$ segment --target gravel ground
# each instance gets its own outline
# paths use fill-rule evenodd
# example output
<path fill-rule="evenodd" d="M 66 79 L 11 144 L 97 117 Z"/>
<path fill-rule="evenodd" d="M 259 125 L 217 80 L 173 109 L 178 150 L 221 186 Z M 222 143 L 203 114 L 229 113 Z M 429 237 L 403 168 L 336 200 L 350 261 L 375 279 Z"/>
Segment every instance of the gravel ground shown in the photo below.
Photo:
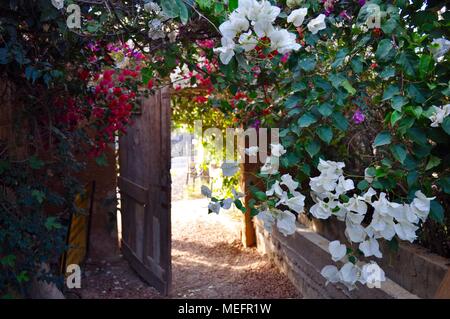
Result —
<path fill-rule="evenodd" d="M 255 248 L 243 248 L 239 240 L 240 222 L 237 214 L 207 215 L 207 203 L 206 199 L 188 200 L 181 200 L 182 187 L 178 184 L 182 182 L 183 173 L 177 178 L 173 178 L 175 199 L 172 203 L 172 252 L 173 274 L 172 291 L 168 298 L 302 298 L 285 276 L 278 271 L 267 258 L 260 255 Z M 111 260 L 95 262 L 89 261 L 84 270 L 85 275 L 82 281 L 82 288 L 77 293 L 80 298 L 163 298 L 157 292 L 139 279 L 120 255 Z"/>

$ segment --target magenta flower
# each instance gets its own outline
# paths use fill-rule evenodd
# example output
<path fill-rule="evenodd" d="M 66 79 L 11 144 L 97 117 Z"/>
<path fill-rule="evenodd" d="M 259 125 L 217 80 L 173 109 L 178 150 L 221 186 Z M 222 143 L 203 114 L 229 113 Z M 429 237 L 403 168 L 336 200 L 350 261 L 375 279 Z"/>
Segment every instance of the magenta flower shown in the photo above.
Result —
<path fill-rule="evenodd" d="M 360 124 L 365 121 L 365 116 L 361 111 L 359 108 L 354 114 L 352 118 L 352 120 L 353 120 L 355 124 Z"/>
<path fill-rule="evenodd" d="M 360 6 L 364 6 L 366 2 L 365 0 L 359 0 L 358 2 Z"/>
<path fill-rule="evenodd" d="M 289 52 L 285 54 L 281 57 L 280 61 L 283 63 L 283 64 L 287 62 L 289 57 Z"/>

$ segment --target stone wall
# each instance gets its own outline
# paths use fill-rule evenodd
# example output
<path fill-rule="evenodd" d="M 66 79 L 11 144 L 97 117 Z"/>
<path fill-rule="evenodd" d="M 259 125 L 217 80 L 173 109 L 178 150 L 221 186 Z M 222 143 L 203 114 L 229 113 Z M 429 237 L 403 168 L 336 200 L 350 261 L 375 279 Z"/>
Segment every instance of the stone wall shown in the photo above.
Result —
<path fill-rule="evenodd" d="M 388 277 L 386 282 L 382 284 L 380 289 L 371 289 L 365 286 L 359 285 L 357 289 L 350 291 L 341 284 L 331 284 L 325 285 L 325 280 L 320 273 L 321 269 L 326 265 L 333 264 L 328 251 L 329 240 L 319 234 L 313 229 L 300 223 L 294 235 L 285 237 L 275 229 L 271 235 L 267 232 L 259 221 L 256 221 L 257 239 L 258 249 L 262 254 L 266 254 L 290 279 L 300 292 L 307 298 L 418 298 L 428 298 L 433 297 L 448 268 L 448 260 L 432 254 L 424 254 L 423 250 L 417 247 L 403 247 L 398 253 L 398 261 L 393 268 L 382 265 Z M 385 257 L 389 261 L 393 260 Z"/>

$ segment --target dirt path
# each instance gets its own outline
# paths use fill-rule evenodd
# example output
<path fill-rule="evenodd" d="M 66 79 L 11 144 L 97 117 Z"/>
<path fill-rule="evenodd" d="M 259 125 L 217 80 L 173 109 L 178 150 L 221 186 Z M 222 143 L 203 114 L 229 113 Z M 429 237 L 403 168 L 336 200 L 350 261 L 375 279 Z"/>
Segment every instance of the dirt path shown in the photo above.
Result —
<path fill-rule="evenodd" d="M 170 298 L 301 298 L 293 286 L 267 259 L 259 255 L 255 249 L 244 249 L 239 242 L 239 222 L 235 219 L 225 215 L 207 215 L 206 200 L 189 200 L 172 203 L 173 261 L 173 289 Z M 126 261 L 119 257 L 114 260 L 88 264 L 85 271 L 86 275 L 82 282 L 83 286 L 80 294 L 82 298 L 162 298 L 155 290 L 141 281 L 128 266 Z"/>

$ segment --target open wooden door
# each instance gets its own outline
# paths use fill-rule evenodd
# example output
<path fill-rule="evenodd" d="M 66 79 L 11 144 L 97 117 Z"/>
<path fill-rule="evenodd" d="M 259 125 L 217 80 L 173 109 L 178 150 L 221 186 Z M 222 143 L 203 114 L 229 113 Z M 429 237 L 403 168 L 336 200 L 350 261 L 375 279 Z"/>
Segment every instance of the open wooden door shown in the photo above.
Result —
<path fill-rule="evenodd" d="M 171 158 L 170 149 L 170 97 L 169 88 L 164 88 L 143 101 L 140 114 L 133 117 L 134 122 L 125 136 L 120 138 L 119 149 L 120 177 L 118 181 L 121 197 L 122 231 L 122 251 L 124 258 L 128 260 L 132 268 L 147 282 L 166 296 L 169 292 L 171 281 L 171 235 L 170 208 L 171 190 L 170 167 Z"/>

